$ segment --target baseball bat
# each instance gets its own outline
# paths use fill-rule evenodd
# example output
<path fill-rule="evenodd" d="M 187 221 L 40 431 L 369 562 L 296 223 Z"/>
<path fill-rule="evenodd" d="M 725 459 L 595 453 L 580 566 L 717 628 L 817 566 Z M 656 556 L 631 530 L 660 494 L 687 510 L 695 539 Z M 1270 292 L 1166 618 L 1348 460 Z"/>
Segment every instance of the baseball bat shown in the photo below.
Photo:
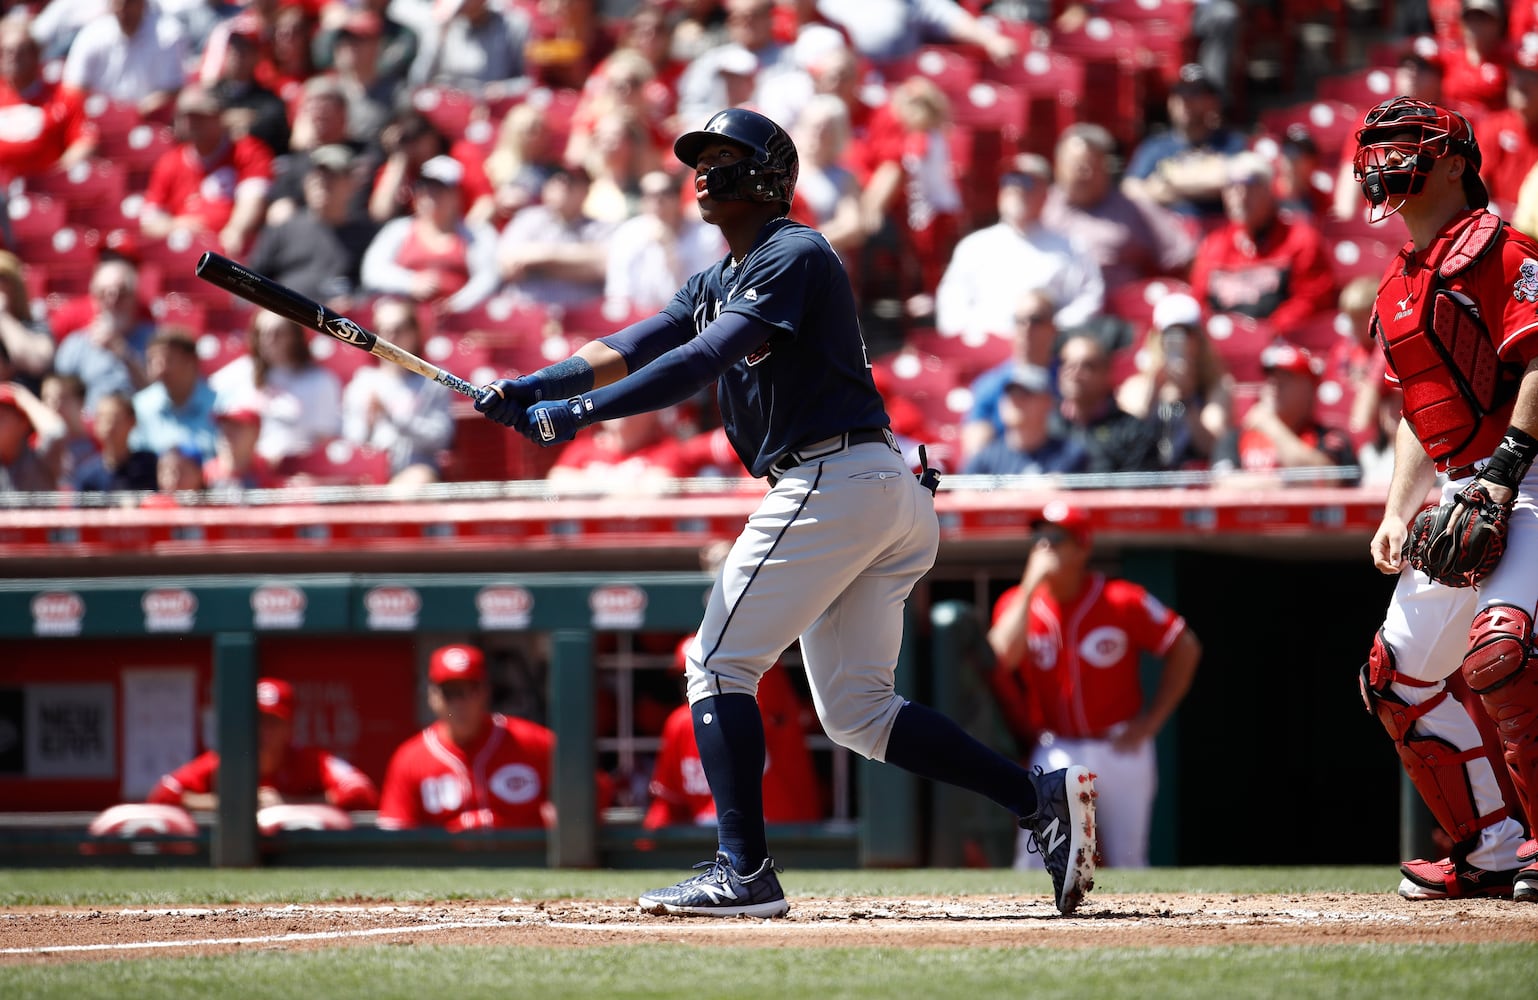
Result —
<path fill-rule="evenodd" d="M 194 270 L 198 277 L 258 306 L 307 328 L 324 334 L 442 384 L 469 398 L 477 398 L 480 390 L 465 380 L 409 352 L 363 328 L 354 321 L 292 289 L 219 254 L 204 251 Z"/>

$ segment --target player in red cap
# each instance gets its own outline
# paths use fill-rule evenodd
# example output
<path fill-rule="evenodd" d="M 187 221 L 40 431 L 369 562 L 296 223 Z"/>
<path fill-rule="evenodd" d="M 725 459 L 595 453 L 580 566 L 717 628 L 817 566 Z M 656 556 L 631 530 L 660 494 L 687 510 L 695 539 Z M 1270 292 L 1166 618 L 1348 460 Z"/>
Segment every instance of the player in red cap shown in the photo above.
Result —
<path fill-rule="evenodd" d="M 491 693 L 483 652 L 473 645 L 453 644 L 437 648 L 430 657 L 428 703 L 437 720 L 404 742 L 393 754 L 384 781 L 378 820 L 380 828 L 397 830 L 435 825 L 456 832 L 480 828 L 535 828 L 552 824 L 555 817 L 549 798 L 554 735 L 550 729 L 532 721 L 491 711 Z M 600 780 L 599 803 L 606 799 L 604 781 Z"/>
<path fill-rule="evenodd" d="M 824 818 L 821 789 L 806 742 L 806 728 L 802 720 L 802 707 L 782 669 L 771 670 L 762 678 L 757 695 L 765 728 L 766 760 L 763 776 L 764 817 L 767 822 L 809 822 Z M 649 829 L 672 825 L 716 823 L 715 803 L 701 762 L 688 704 L 677 707 L 663 724 L 662 741 L 649 788 L 652 798 L 642 824 Z M 698 638 L 692 634 L 680 642 L 675 652 L 674 671 L 681 677 L 686 670 L 687 647 Z"/>
<path fill-rule="evenodd" d="M 374 808 L 379 800 L 375 784 L 363 772 L 341 758 L 318 747 L 298 747 L 291 744 L 295 703 L 294 689 L 287 681 L 264 677 L 257 683 L 259 778 L 258 798 L 262 807 L 286 804 L 323 803 L 344 810 L 364 810 Z M 149 803 L 175 805 L 191 810 L 212 810 L 217 808 L 218 751 L 210 750 L 162 778 L 148 796 Z"/>
<path fill-rule="evenodd" d="M 1183 618 L 1138 585 L 1089 569 L 1092 540 L 1085 511 L 1054 501 L 1032 523 L 1032 545 L 1020 583 L 1006 591 L 996 603 L 988 639 L 999 661 L 994 683 L 1014 732 L 1032 743 L 1031 763 L 1047 770 L 1082 764 L 1093 772 L 1102 794 L 1097 812 L 1098 849 L 1107 866 L 1147 867 L 1150 823 L 1157 781 L 1154 740 L 1191 686 L 1202 648 Z M 1163 659 L 1160 681 L 1151 698 L 1145 698 L 1140 679 L 1140 657 L 1145 651 Z M 1023 836 L 1015 864 L 1024 868 L 1027 857 Z"/>

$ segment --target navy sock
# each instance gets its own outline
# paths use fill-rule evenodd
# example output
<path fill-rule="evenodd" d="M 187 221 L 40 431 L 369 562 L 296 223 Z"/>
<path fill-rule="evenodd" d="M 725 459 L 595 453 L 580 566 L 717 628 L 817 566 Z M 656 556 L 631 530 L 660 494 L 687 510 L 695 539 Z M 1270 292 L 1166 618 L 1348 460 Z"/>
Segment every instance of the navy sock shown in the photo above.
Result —
<path fill-rule="evenodd" d="M 965 788 L 988 797 L 1019 817 L 1030 817 L 1038 810 L 1035 792 L 1025 769 L 975 739 L 952 720 L 932 708 L 911 702 L 902 708 L 894 721 L 884 760 L 921 776 Z"/>
<path fill-rule="evenodd" d="M 762 779 L 765 763 L 765 737 L 758 702 L 748 694 L 723 694 L 704 699 L 691 706 L 694 730 L 701 762 L 716 805 L 719 844 L 740 874 L 752 874 L 768 855 L 762 797 Z"/>

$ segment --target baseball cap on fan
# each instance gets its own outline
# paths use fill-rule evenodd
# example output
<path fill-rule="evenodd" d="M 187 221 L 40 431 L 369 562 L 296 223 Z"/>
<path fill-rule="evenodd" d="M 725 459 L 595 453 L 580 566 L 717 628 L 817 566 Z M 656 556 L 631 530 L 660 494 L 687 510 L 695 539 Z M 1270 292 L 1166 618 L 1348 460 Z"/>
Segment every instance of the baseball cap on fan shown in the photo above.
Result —
<path fill-rule="evenodd" d="M 1045 506 L 1040 515 L 1030 522 L 1031 531 L 1037 532 L 1053 527 L 1061 529 L 1081 545 L 1089 545 L 1091 537 L 1090 520 L 1087 510 L 1059 501 L 1052 501 Z"/>
<path fill-rule="evenodd" d="M 1163 296 L 1155 306 L 1152 317 L 1153 326 L 1161 332 L 1174 327 L 1197 328 L 1201 325 L 1202 311 L 1200 304 L 1193 296 L 1179 292 L 1172 292 Z"/>
<path fill-rule="evenodd" d="M 458 161 L 447 155 L 439 155 L 426 160 L 420 169 L 421 180 L 435 182 L 449 188 L 457 188 L 463 179 L 463 168 Z"/>
<path fill-rule="evenodd" d="M 430 659 L 428 678 L 431 683 L 437 685 L 455 682 L 483 682 L 486 678 L 484 655 L 480 649 L 469 645 L 453 644 L 436 649 Z"/>
<path fill-rule="evenodd" d="M 1317 381 L 1323 374 L 1323 363 L 1305 349 L 1281 340 L 1274 342 L 1263 350 L 1260 358 L 1262 370 L 1267 374 L 1278 371 L 1307 376 Z"/>
<path fill-rule="evenodd" d="M 294 702 L 294 690 L 288 682 L 272 678 L 261 678 L 258 682 L 256 692 L 257 707 L 259 711 L 286 721 L 292 721 Z"/>

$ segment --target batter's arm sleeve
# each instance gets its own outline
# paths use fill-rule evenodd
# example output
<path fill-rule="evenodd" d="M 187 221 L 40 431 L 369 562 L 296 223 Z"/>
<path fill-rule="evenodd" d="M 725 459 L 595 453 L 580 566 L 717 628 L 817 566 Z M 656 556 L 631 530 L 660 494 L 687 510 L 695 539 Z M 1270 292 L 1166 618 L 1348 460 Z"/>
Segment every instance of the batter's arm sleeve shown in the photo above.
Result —
<path fill-rule="evenodd" d="M 769 340 L 776 332 L 772 326 L 741 313 L 725 312 L 699 335 L 619 382 L 594 391 L 586 396 L 592 402 L 591 423 L 656 410 L 685 401 L 716 379 L 732 365 Z"/>

